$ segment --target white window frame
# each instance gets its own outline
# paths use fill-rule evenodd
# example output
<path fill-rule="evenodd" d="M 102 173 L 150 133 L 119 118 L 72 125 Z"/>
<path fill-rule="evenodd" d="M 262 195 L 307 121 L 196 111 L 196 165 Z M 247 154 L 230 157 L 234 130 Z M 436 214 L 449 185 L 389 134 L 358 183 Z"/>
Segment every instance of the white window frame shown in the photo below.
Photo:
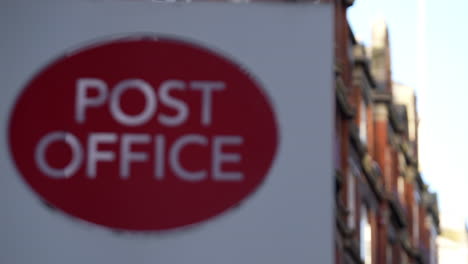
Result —
<path fill-rule="evenodd" d="M 361 208 L 360 231 L 360 252 L 361 258 L 364 262 L 364 264 L 372 264 L 372 227 L 370 222 L 368 218 L 368 211 L 366 205 L 362 204 Z"/>

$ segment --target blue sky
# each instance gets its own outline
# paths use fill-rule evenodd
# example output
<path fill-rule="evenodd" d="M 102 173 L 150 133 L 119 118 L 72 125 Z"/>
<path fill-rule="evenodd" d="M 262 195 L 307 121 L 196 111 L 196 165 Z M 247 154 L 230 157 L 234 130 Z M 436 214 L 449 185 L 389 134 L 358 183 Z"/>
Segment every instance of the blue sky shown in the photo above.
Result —
<path fill-rule="evenodd" d="M 464 202 L 468 200 L 468 76 L 468 29 L 464 26 L 468 26 L 468 0 L 452 0 L 442 1 L 426 0 L 424 9 L 425 22 L 422 26 L 417 26 L 420 15 L 421 0 L 359 0 L 349 9 L 348 16 L 355 34 L 363 43 L 370 44 L 372 23 L 382 17 L 387 21 L 389 28 L 392 62 L 393 79 L 416 89 L 419 102 L 420 116 L 420 143 L 421 147 L 420 160 L 423 177 L 439 195 L 439 205 L 443 215 L 448 215 L 468 219 L 468 208 Z"/>

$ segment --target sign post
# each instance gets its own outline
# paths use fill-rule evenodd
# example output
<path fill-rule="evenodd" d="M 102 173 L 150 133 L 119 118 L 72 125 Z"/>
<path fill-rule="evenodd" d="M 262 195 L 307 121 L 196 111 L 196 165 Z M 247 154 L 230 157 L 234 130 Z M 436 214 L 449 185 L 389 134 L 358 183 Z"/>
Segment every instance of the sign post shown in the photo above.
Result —
<path fill-rule="evenodd" d="M 330 7 L 310 4 L 253 4 L 245 5 L 202 3 L 169 5 L 144 2 L 89 2 L 73 1 L 60 3 L 20 1 L 14 4 L 0 4 L 0 30 L 4 38 L 0 51 L 3 88 L 0 100 L 1 155 L 0 206 L 2 212 L 0 248 L 0 262 L 5 263 L 283 263 L 332 263 L 333 195 L 331 161 L 332 109 L 332 32 Z"/>

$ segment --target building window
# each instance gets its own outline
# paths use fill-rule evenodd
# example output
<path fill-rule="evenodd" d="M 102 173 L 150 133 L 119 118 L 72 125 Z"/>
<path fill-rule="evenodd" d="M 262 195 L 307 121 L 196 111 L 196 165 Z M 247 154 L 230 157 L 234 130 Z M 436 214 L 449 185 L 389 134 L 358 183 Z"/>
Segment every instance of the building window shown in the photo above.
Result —
<path fill-rule="evenodd" d="M 366 143 L 367 143 L 367 110 L 366 105 L 363 101 L 360 105 L 360 111 L 359 130 L 359 134 L 361 142 Z"/>
<path fill-rule="evenodd" d="M 360 232 L 360 249 L 361 259 L 363 259 L 365 264 L 371 264 L 372 262 L 372 230 L 370 222 L 368 218 L 368 214 L 367 209 L 365 205 L 362 205 L 361 208 Z"/>

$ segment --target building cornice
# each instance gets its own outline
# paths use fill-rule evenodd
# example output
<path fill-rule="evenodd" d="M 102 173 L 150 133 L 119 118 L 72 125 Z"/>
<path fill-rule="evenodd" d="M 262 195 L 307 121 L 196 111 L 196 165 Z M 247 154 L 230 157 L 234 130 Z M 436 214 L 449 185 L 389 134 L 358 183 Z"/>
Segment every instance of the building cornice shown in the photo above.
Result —
<path fill-rule="evenodd" d="M 384 199 L 384 195 L 383 188 L 381 181 L 378 180 L 380 177 L 376 171 L 373 165 L 373 161 L 369 154 L 365 154 L 364 158 L 362 158 L 362 166 L 364 174 L 368 182 L 376 197 L 379 202 L 383 200 Z"/>
<path fill-rule="evenodd" d="M 359 136 L 359 130 L 357 126 L 353 121 L 350 125 L 350 140 L 352 145 L 355 149 L 360 159 L 364 158 L 364 157 L 367 152 L 367 146 L 364 144 L 362 142 Z"/>
<path fill-rule="evenodd" d="M 337 76 L 335 81 L 336 93 L 336 101 L 341 112 L 346 119 L 352 119 L 355 115 L 355 110 L 348 100 L 346 93 L 346 88 L 344 83 L 341 77 Z"/>
<path fill-rule="evenodd" d="M 349 211 L 343 203 L 342 201 L 339 197 L 339 193 L 337 193 L 335 199 L 335 219 L 338 230 L 342 236 L 342 237 L 347 238 L 352 237 L 355 232 L 356 231 L 352 229 L 347 226 L 347 224 L 345 220 L 348 216 L 349 215 Z"/>
<path fill-rule="evenodd" d="M 416 176 L 415 182 L 417 183 L 418 190 L 421 194 L 424 190 L 424 188 L 425 184 L 423 180 L 420 172 L 418 170 L 418 172 Z"/>
<path fill-rule="evenodd" d="M 405 131 L 405 127 L 403 121 L 401 120 L 400 119 L 393 106 L 393 105 L 390 104 L 389 107 L 389 116 L 390 122 L 396 133 L 402 133 Z"/>
<path fill-rule="evenodd" d="M 342 237 L 346 239 L 347 238 L 352 237 L 355 232 L 355 230 L 349 228 L 344 220 L 336 214 L 335 216 L 336 224 L 337 228 L 338 226 L 338 230 L 342 236 Z"/>
<path fill-rule="evenodd" d="M 440 223 L 439 214 L 438 203 L 437 194 L 429 192 L 430 191 L 426 190 L 425 191 L 423 195 L 424 199 L 424 204 L 428 213 L 432 218 L 433 220 L 438 233 L 440 233 Z"/>
<path fill-rule="evenodd" d="M 371 96 L 374 102 L 377 103 L 382 103 L 389 104 L 392 100 L 392 94 L 388 92 L 379 90 L 373 90 L 373 93 L 372 91 Z"/>
<path fill-rule="evenodd" d="M 387 192 L 386 195 L 386 199 L 389 205 L 392 212 L 393 218 L 400 228 L 405 228 L 407 225 L 406 215 L 405 212 L 398 199 L 394 194 Z"/>
<path fill-rule="evenodd" d="M 334 179 L 335 177 L 335 188 L 337 194 L 341 189 L 344 181 L 344 177 L 340 170 L 336 169 L 335 172 Z"/>
<path fill-rule="evenodd" d="M 344 247 L 346 251 L 347 251 L 354 261 L 354 263 L 360 264 L 364 264 L 363 260 L 361 259 L 359 247 L 357 239 L 347 239 L 344 243 Z"/>
<path fill-rule="evenodd" d="M 353 51 L 354 61 L 355 65 L 358 66 L 362 67 L 365 76 L 369 82 L 370 86 L 375 89 L 376 87 L 376 83 L 374 78 L 371 72 L 369 64 L 370 66 L 370 61 L 368 57 L 366 55 L 364 46 L 360 44 L 358 44 L 353 47 Z"/>
<path fill-rule="evenodd" d="M 410 153 L 410 147 L 408 143 L 409 142 L 404 141 L 400 143 L 400 149 L 403 153 L 406 161 L 408 165 L 413 166 L 417 168 L 418 166 L 418 162 L 416 158 Z"/>
<path fill-rule="evenodd" d="M 402 246 L 402 247 L 409 257 L 413 258 L 413 259 L 417 260 L 417 263 L 419 263 L 423 264 L 423 261 L 422 256 L 420 252 L 417 248 L 413 247 L 409 236 L 407 232 L 405 231 L 406 232 L 402 232 L 400 236 L 400 243 Z"/>

